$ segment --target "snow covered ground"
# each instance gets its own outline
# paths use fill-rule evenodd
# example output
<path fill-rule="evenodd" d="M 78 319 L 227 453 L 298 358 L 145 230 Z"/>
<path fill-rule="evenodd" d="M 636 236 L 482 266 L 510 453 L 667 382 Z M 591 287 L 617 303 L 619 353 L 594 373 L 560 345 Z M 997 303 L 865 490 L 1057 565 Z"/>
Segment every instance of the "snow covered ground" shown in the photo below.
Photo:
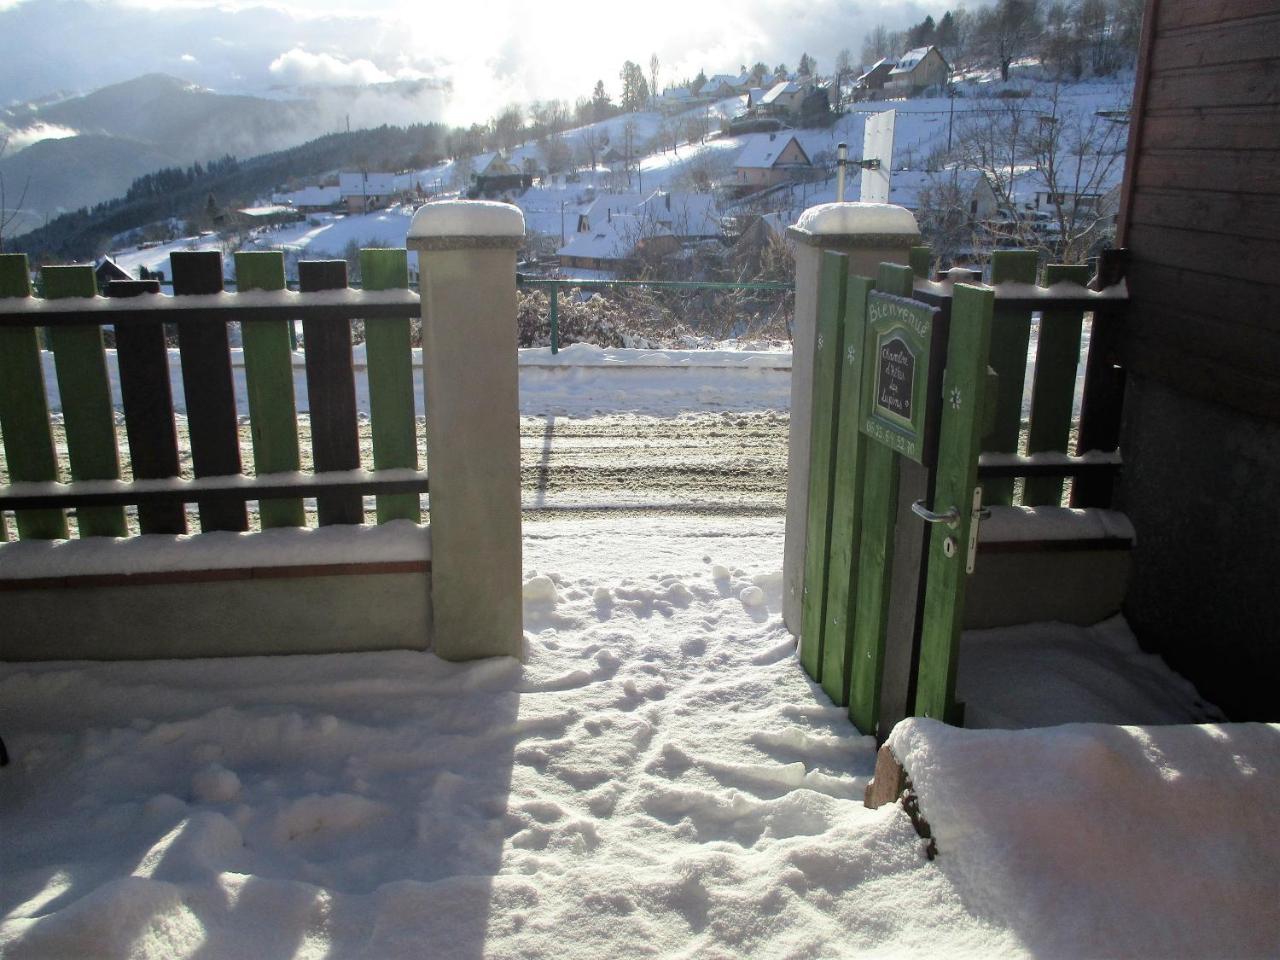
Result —
<path fill-rule="evenodd" d="M 1280 782 L 1280 728 L 1252 726 L 1154 728 L 1062 727 L 1023 733 L 954 732 L 923 725 L 896 734 L 942 853 L 931 863 L 900 806 L 866 811 L 860 797 L 873 768 L 874 749 L 802 674 L 780 616 L 781 518 L 545 519 L 525 527 L 526 664 L 504 659 L 457 666 L 414 653 L 150 663 L 7 665 L 0 671 L 0 724 L 15 761 L 0 773 L 5 871 L 0 878 L 0 953 L 7 957 L 463 957 L 1230 956 L 1275 955 L 1280 818 L 1270 800 Z M 1165 719 L 1184 719 L 1198 708 L 1175 682 Z M 1064 630 L 1058 640 L 1088 656 L 1098 638 Z"/>

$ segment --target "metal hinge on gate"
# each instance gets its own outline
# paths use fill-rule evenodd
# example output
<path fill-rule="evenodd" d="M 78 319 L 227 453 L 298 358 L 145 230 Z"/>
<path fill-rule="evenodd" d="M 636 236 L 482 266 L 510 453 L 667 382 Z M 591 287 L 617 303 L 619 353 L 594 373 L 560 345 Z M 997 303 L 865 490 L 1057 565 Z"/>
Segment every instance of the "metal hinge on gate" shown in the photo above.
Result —
<path fill-rule="evenodd" d="M 990 517 L 991 513 L 990 509 L 982 507 L 982 486 L 978 485 L 974 488 L 972 500 L 971 522 L 968 534 L 966 561 L 966 574 L 971 574 L 975 571 L 977 549 L 979 540 L 979 529 L 982 520 Z"/>

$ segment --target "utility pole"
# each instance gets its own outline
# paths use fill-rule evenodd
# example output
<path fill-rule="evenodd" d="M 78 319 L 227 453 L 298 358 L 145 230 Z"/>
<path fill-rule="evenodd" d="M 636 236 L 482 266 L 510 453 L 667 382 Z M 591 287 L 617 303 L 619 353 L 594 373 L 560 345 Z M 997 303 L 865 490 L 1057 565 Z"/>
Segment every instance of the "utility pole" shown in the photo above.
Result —
<path fill-rule="evenodd" d="M 954 105 L 955 91 L 953 83 L 948 82 L 947 89 L 948 89 L 949 107 L 948 138 L 947 150 L 950 154 L 952 147 L 952 137 L 954 118 Z"/>

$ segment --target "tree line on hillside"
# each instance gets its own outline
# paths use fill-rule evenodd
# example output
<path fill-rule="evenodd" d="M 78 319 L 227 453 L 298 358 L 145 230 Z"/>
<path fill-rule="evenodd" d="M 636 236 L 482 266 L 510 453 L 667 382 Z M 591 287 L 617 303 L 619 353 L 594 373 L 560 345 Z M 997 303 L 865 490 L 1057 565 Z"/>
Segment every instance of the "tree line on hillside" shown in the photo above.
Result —
<path fill-rule="evenodd" d="M 931 15 L 904 31 L 891 31 L 879 24 L 866 34 L 861 52 L 863 66 L 869 66 L 886 57 L 897 57 L 906 50 L 935 45 L 954 69 L 965 71 L 984 68 L 999 69 L 1003 80 L 1007 80 L 1012 63 L 1025 57 L 1038 57 L 1056 78 L 1077 80 L 1087 75 L 1107 75 L 1132 64 L 1139 40 L 1144 0 L 1002 0 L 972 12 L 961 6 L 946 12 L 936 23 Z"/>
<path fill-rule="evenodd" d="M 330 134 L 289 149 L 244 160 L 228 156 L 186 168 L 169 168 L 138 177 L 122 197 L 60 215 L 39 228 L 7 242 L 5 247 L 28 253 L 37 263 L 91 258 L 108 250 L 112 237 L 151 225 L 180 219 L 189 231 L 212 228 L 221 214 L 249 204 L 279 188 L 291 189 L 339 169 L 358 167 L 381 170 L 397 170 L 426 167 L 443 160 L 450 135 L 449 127 L 435 123 L 398 127 L 384 126 L 366 130 Z"/>

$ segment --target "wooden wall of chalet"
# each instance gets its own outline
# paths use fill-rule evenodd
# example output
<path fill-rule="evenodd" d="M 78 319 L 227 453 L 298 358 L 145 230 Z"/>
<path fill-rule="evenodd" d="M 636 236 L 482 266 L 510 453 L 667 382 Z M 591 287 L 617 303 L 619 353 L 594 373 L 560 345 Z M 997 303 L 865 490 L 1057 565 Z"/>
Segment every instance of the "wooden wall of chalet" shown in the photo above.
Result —
<path fill-rule="evenodd" d="M 1207 398 L 1280 419 L 1280 155 L 1280 0 L 1147 0 L 1145 71 L 1139 74 L 1119 243 L 1134 251 L 1129 285 L 1137 303 L 1132 370 L 1168 379 Z"/>
<path fill-rule="evenodd" d="M 1126 398 L 1124 503 L 1139 533 L 1128 613 L 1143 642 L 1155 648 L 1236 718 L 1280 719 L 1274 681 L 1280 674 L 1280 373 L 1280 0 L 1148 0 L 1117 240 L 1131 250 L 1130 288 L 1133 309 L 1124 352 L 1130 374 Z"/>

